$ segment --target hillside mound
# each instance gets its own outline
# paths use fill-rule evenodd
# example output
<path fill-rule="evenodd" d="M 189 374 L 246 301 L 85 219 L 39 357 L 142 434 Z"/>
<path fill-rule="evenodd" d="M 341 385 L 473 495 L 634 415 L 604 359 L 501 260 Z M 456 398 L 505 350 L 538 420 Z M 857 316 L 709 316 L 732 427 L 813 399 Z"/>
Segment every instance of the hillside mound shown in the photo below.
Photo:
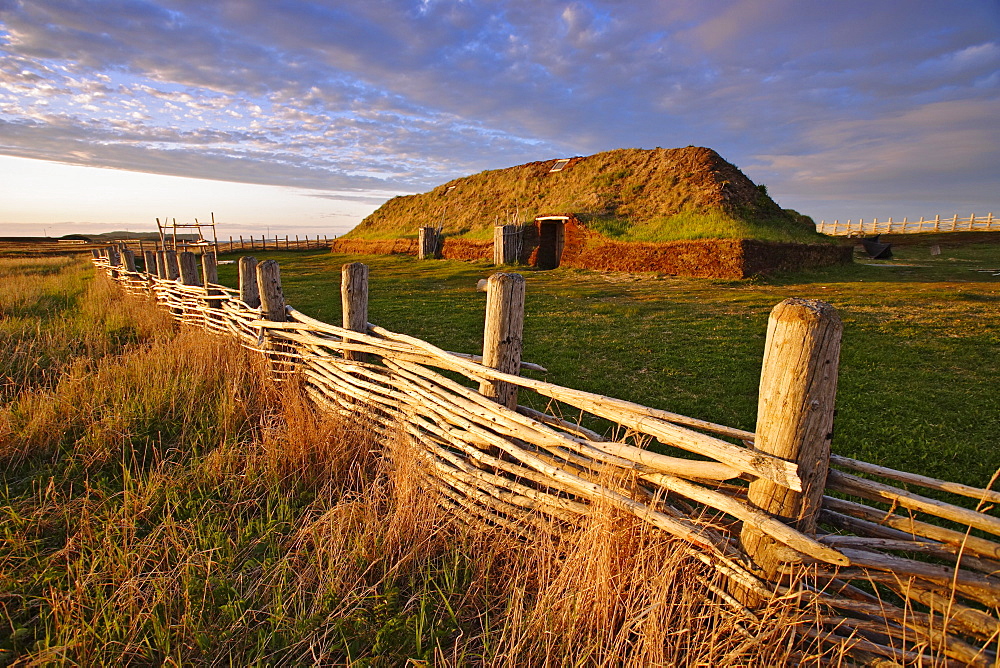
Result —
<path fill-rule="evenodd" d="M 529 223 L 539 216 L 572 215 L 592 231 L 615 240 L 652 242 L 685 239 L 726 238 L 783 241 L 818 242 L 822 240 L 807 217 L 780 208 L 766 193 L 766 188 L 758 186 L 712 149 L 692 146 L 675 149 L 620 149 L 571 159 L 558 171 L 552 171 L 561 161 L 554 158 L 454 179 L 422 194 L 394 197 L 369 216 L 346 236 L 358 239 L 385 239 L 413 237 L 421 226 L 443 227 L 445 236 L 490 239 L 495 223 Z"/>

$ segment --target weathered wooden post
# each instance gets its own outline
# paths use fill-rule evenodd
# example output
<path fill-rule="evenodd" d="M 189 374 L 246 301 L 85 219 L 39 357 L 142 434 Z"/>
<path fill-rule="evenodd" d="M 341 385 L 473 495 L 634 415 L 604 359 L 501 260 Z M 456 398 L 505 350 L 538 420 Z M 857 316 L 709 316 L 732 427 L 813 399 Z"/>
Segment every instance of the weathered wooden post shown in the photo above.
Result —
<path fill-rule="evenodd" d="M 437 245 L 437 234 L 434 227 L 419 227 L 418 259 L 432 259 L 436 257 Z"/>
<path fill-rule="evenodd" d="M 91 251 L 93 259 L 98 259 L 102 257 L 100 250 L 96 248 L 92 248 Z"/>
<path fill-rule="evenodd" d="M 158 276 L 157 260 L 155 251 L 149 250 L 145 250 L 143 254 L 146 273 L 154 276 Z"/>
<path fill-rule="evenodd" d="M 501 265 L 514 264 L 518 261 L 517 252 L 518 248 L 519 226 L 511 224 L 494 227 L 494 265 Z"/>
<path fill-rule="evenodd" d="M 525 300 L 525 279 L 518 273 L 495 273 L 487 280 L 487 293 L 483 356 L 482 365 L 510 374 L 519 375 L 523 343 L 523 327 Z M 490 381 L 480 383 L 480 393 L 512 409 L 517 408 L 517 386 L 504 382 Z"/>
<path fill-rule="evenodd" d="M 260 299 L 260 319 L 275 322 L 287 322 L 287 316 L 280 278 L 280 268 L 278 262 L 272 259 L 257 264 L 256 269 L 257 286 Z M 261 342 L 263 350 L 273 351 L 267 355 L 273 372 L 282 372 L 282 363 L 287 361 L 280 352 L 288 350 L 283 344 L 276 340 L 266 327 L 261 328 Z"/>
<path fill-rule="evenodd" d="M 121 252 L 124 268 L 128 271 L 133 273 L 137 272 L 136 267 L 134 254 L 131 249 L 126 248 Z"/>
<path fill-rule="evenodd" d="M 222 294 L 220 290 L 210 286 L 218 284 L 217 257 L 215 251 L 206 251 L 201 256 L 203 283 L 206 289 L 206 294 L 210 296 Z M 222 302 L 219 300 L 208 300 L 207 304 L 210 309 L 220 309 Z"/>
<path fill-rule="evenodd" d="M 818 514 L 825 488 L 830 456 L 842 328 L 841 320 L 832 306 L 821 301 L 792 298 L 779 303 L 772 311 L 769 320 L 760 382 L 755 447 L 759 450 L 797 463 L 803 491 L 797 492 L 762 479 L 750 483 L 748 493 L 750 503 L 808 534 L 815 534 Z M 740 536 L 742 548 L 764 578 L 775 579 L 781 562 L 774 541 L 756 529 L 745 525 Z M 755 595 L 743 595 L 745 604 L 759 604 Z"/>
<path fill-rule="evenodd" d="M 356 262 L 342 265 L 342 279 L 341 288 L 343 323 L 344 328 L 356 332 L 367 333 L 368 312 L 368 289 L 369 267 L 362 263 Z M 344 359 L 362 362 L 367 361 L 367 356 L 364 352 L 350 351 L 344 351 Z"/>
<path fill-rule="evenodd" d="M 143 254 L 144 258 L 146 287 L 150 295 L 154 295 L 155 278 L 159 276 L 158 270 L 157 255 L 154 250 L 145 250 Z"/>
<path fill-rule="evenodd" d="M 260 300 L 261 318 L 275 322 L 285 322 L 287 318 L 285 307 L 285 302 L 281 286 L 279 264 L 274 260 L 267 260 L 256 265 L 257 283 Z"/>
<path fill-rule="evenodd" d="M 165 279 L 167 276 L 167 269 L 165 250 L 158 250 L 156 253 L 156 266 L 157 268 L 156 273 L 159 278 Z"/>
<path fill-rule="evenodd" d="M 180 265 L 181 280 L 183 284 L 188 285 L 195 286 L 200 284 L 198 274 L 197 257 L 193 252 L 185 251 L 180 253 L 179 259 Z"/>
<path fill-rule="evenodd" d="M 239 263 L 239 280 L 240 300 L 246 304 L 251 308 L 257 308 L 261 305 L 257 281 L 257 259 L 251 256 L 245 256 L 240 258 Z"/>
<path fill-rule="evenodd" d="M 217 257 L 215 251 L 206 251 L 201 256 L 203 284 L 207 287 L 212 284 L 218 284 L 218 280 Z"/>
<path fill-rule="evenodd" d="M 180 276 L 180 268 L 178 262 L 177 252 L 174 250 L 166 250 L 164 254 L 166 273 L 166 278 L 169 280 L 177 280 Z"/>
<path fill-rule="evenodd" d="M 118 267 L 120 266 L 121 262 L 120 256 L 117 249 L 113 246 L 109 246 L 106 250 L 106 256 L 108 259 L 110 269 L 109 273 L 112 279 L 117 279 L 119 274 Z"/>

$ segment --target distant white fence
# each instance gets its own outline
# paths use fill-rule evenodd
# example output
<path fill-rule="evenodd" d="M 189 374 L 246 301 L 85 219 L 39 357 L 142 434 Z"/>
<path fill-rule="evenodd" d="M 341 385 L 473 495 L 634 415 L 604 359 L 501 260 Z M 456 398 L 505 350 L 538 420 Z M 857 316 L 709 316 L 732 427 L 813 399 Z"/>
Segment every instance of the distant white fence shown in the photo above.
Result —
<path fill-rule="evenodd" d="M 922 216 L 919 221 L 898 220 L 894 221 L 891 217 L 881 221 L 875 218 L 868 221 L 861 219 L 855 221 L 849 220 L 843 223 L 838 220 L 828 223 L 824 220 L 815 226 L 818 233 L 836 236 L 857 236 L 871 234 L 899 234 L 971 231 L 1000 231 L 1000 222 L 992 213 L 977 217 L 974 213 L 966 218 L 960 218 L 957 214 L 951 218 L 942 218 L 938 215 L 933 219 L 925 220 Z"/>

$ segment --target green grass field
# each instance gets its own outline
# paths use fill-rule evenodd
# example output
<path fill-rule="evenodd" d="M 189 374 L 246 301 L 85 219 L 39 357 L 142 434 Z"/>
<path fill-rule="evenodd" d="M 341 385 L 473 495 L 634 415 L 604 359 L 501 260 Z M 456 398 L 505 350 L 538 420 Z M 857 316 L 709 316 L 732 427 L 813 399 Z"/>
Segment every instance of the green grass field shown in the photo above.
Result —
<path fill-rule="evenodd" d="M 0 375 L 0 665 L 489 665 L 815 665 L 818 656 L 800 653 L 787 643 L 795 627 L 810 622 L 777 602 L 752 625 L 706 594 L 703 579 L 712 575 L 665 536 L 611 512 L 599 512 L 567 545 L 517 544 L 502 536 L 463 531 L 436 512 L 416 487 L 406 452 L 384 451 L 368 440 L 364 427 L 314 414 L 292 387 L 282 391 L 266 382 L 255 358 L 235 345 L 178 327 L 142 299 L 125 299 L 82 260 L 0 257 Z M 529 271 L 525 359 L 548 366 L 547 380 L 752 430 L 758 376 L 768 310 L 787 296 L 826 299 L 846 322 L 834 451 L 919 472 L 983 486 L 1000 465 L 998 376 L 1000 333 L 1000 244 L 943 245 L 941 256 L 930 256 L 930 239 L 898 248 L 897 259 L 755 281 L 717 281 L 567 270 Z M 339 267 L 346 261 L 365 260 L 372 270 L 370 321 L 453 350 L 474 352 L 480 347 L 485 296 L 474 287 L 493 267 L 446 261 L 268 252 L 281 262 L 287 301 L 308 315 L 339 322 Z M 234 266 L 221 266 L 223 282 L 234 284 Z"/>
<path fill-rule="evenodd" d="M 335 420 L 311 410 L 294 384 L 280 389 L 268 383 L 260 360 L 228 339 L 177 327 L 147 300 L 126 298 L 83 261 L 38 257 L 0 260 L 6 290 L 0 302 L 0 357 L 4 388 L 0 407 L 0 666 L 71 665 L 350 665 L 355 666 L 800 665 L 802 655 L 787 642 L 807 619 L 779 600 L 751 623 L 709 595 L 704 583 L 719 577 L 668 536 L 599 504 L 586 525 L 562 542 L 521 543 L 496 532 L 472 531 L 453 524 L 417 486 L 408 451 L 372 443 L 366 425 Z"/>
<path fill-rule="evenodd" d="M 1000 421 L 1000 263 L 1000 243 L 982 243 L 943 248 L 942 255 L 931 256 L 929 245 L 942 243 L 940 237 L 908 240 L 891 261 L 875 261 L 859 255 L 854 265 L 759 280 L 725 281 L 560 269 L 543 272 L 520 266 L 527 280 L 524 360 L 545 365 L 549 381 L 750 430 L 754 427 L 758 381 L 768 314 L 773 306 L 787 297 L 819 298 L 834 305 L 845 323 L 834 447 L 839 454 L 976 485 L 985 485 L 1000 465 L 996 436 Z M 365 261 L 371 269 L 369 320 L 380 326 L 423 338 L 450 351 L 478 352 L 481 348 L 485 294 L 475 290 L 477 280 L 495 271 L 490 265 L 443 261 L 420 262 L 407 256 L 349 256 L 318 253 L 267 253 L 281 263 L 286 301 L 305 313 L 329 322 L 340 323 L 339 268 L 344 262 Z M 221 267 L 222 281 L 235 286 L 235 269 L 232 265 Z"/>

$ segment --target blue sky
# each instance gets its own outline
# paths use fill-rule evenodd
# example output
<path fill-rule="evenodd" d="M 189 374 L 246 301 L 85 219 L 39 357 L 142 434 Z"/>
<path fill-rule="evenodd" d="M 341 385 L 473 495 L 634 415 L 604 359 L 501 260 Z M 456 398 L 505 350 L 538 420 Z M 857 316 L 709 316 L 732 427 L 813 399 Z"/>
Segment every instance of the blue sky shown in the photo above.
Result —
<path fill-rule="evenodd" d="M 1000 213 L 1000 7 L 998 0 L 754 0 L 555 2 L 547 0 L 472 1 L 136 0 L 0 0 L 0 235 L 155 228 L 155 216 L 205 220 L 214 211 L 221 233 L 341 234 L 394 194 L 421 192 L 456 176 L 533 161 L 627 147 L 710 146 L 768 190 L 779 203 L 822 220 Z"/>

